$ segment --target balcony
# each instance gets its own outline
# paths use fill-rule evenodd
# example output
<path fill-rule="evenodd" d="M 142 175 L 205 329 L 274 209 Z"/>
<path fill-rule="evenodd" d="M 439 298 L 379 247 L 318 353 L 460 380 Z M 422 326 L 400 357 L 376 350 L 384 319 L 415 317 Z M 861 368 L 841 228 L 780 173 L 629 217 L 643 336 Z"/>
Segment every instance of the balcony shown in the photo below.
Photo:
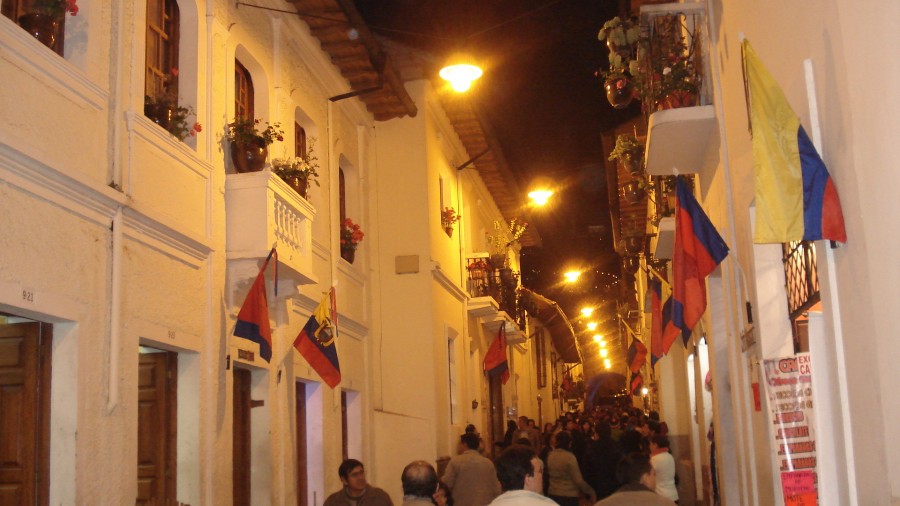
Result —
<path fill-rule="evenodd" d="M 648 61 L 654 62 L 659 60 L 657 52 L 671 51 L 672 39 L 679 47 L 684 46 L 684 54 L 694 74 L 694 81 L 700 85 L 694 105 L 673 108 L 649 107 L 646 110 L 656 110 L 649 115 L 645 156 L 646 169 L 650 175 L 667 175 L 693 173 L 703 173 L 714 170 L 718 162 L 718 126 L 710 90 L 709 52 L 705 29 L 707 25 L 705 3 L 668 3 L 668 4 L 641 5 L 640 18 L 642 34 L 649 39 Z"/>
<path fill-rule="evenodd" d="M 485 253 L 484 255 L 467 258 L 467 290 L 469 295 L 468 306 L 469 313 L 479 318 L 487 333 L 497 333 L 501 325 L 505 325 L 508 343 L 513 344 L 524 341 L 525 316 L 517 300 L 519 279 L 520 274 L 509 269 L 494 269 Z"/>
<path fill-rule="evenodd" d="M 268 170 L 257 172 L 226 175 L 225 192 L 226 222 L 226 259 L 230 261 L 264 259 L 275 244 L 280 266 L 279 277 L 288 280 L 294 285 L 311 284 L 316 282 L 312 269 L 311 225 L 316 211 L 310 203 L 301 197 L 282 180 Z"/>

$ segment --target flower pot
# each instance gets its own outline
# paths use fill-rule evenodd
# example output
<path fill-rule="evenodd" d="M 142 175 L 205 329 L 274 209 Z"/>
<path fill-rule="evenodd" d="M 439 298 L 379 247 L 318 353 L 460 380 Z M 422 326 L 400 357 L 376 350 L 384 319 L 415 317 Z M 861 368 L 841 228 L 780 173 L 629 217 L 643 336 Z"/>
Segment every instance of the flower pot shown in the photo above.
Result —
<path fill-rule="evenodd" d="M 340 250 L 342 258 L 349 263 L 353 265 L 355 258 L 355 253 L 356 249 L 352 247 L 348 246 L 341 246 Z"/>
<path fill-rule="evenodd" d="M 231 143 L 231 156 L 236 172 L 240 173 L 255 172 L 261 171 L 265 164 L 268 154 L 267 146 L 254 143 L 241 144 Z"/>
<path fill-rule="evenodd" d="M 636 156 L 629 155 L 625 155 L 619 159 L 623 167 L 633 176 L 638 174 L 643 171 L 643 160 Z"/>
<path fill-rule="evenodd" d="M 308 200 L 308 194 L 309 184 L 308 179 L 297 177 L 290 177 L 285 180 L 289 186 L 293 189 L 303 198 Z"/>
<path fill-rule="evenodd" d="M 609 50 L 611 54 L 616 54 L 624 60 L 631 58 L 633 51 L 633 45 L 626 44 L 622 45 L 615 44 L 611 39 L 607 39 L 606 43 Z"/>
<path fill-rule="evenodd" d="M 512 269 L 508 268 L 500 268 L 499 271 L 500 279 L 503 284 L 508 286 L 516 284 L 516 280 L 514 275 Z"/>
<path fill-rule="evenodd" d="M 444 228 L 445 232 L 448 236 L 452 238 L 453 232 L 454 230 L 452 226 L 445 226 Z"/>
<path fill-rule="evenodd" d="M 661 100 L 657 102 L 657 110 L 665 110 L 686 107 L 691 107 L 697 105 L 697 94 L 686 90 L 676 90 L 666 96 Z"/>
<path fill-rule="evenodd" d="M 154 104 L 146 103 L 144 107 L 144 115 L 166 130 L 170 131 L 176 109 L 170 105 L 159 103 Z"/>
<path fill-rule="evenodd" d="M 610 80 L 605 83 L 606 94 L 608 102 L 616 109 L 624 109 L 631 103 L 634 97 L 634 85 L 629 79 L 621 78 L 622 79 Z"/>
<path fill-rule="evenodd" d="M 635 274 L 640 267 L 640 261 L 639 257 L 635 256 L 628 256 L 623 259 L 623 267 L 625 271 L 629 274 Z"/>
<path fill-rule="evenodd" d="M 632 204 L 639 204 L 646 194 L 645 190 L 639 186 L 639 181 L 632 181 L 625 184 L 622 188 L 622 194 L 626 201 Z"/>
<path fill-rule="evenodd" d="M 491 268 L 495 269 L 499 269 L 505 266 L 506 262 L 506 258 L 507 258 L 505 254 L 492 254 L 490 257 Z"/>
<path fill-rule="evenodd" d="M 642 251 L 644 244 L 644 240 L 643 236 L 630 236 L 623 239 L 623 244 L 624 250 L 627 255 L 636 255 Z"/>
<path fill-rule="evenodd" d="M 53 49 L 56 42 L 59 26 L 59 22 L 58 18 L 49 14 L 41 13 L 28 13 L 19 17 L 19 25 L 43 44 L 49 48 Z"/>

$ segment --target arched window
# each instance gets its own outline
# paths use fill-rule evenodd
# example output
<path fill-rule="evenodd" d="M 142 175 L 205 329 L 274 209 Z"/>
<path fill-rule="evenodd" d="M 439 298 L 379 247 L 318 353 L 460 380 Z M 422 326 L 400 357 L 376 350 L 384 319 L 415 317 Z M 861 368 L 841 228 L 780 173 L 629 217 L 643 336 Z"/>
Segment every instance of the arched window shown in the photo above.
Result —
<path fill-rule="evenodd" d="M 234 113 L 235 119 L 239 119 L 254 120 L 254 92 L 252 79 L 249 71 L 237 60 L 235 60 L 235 108 Z"/>
<path fill-rule="evenodd" d="M 153 98 L 161 97 L 167 93 L 173 95 L 177 101 L 178 91 L 177 69 L 178 65 L 179 25 L 179 10 L 176 0 L 147 1 L 145 68 L 145 96 Z"/>
<path fill-rule="evenodd" d="M 295 137 L 294 141 L 295 145 L 295 156 L 305 159 L 307 158 L 307 138 L 305 129 L 298 123 L 295 122 Z"/>

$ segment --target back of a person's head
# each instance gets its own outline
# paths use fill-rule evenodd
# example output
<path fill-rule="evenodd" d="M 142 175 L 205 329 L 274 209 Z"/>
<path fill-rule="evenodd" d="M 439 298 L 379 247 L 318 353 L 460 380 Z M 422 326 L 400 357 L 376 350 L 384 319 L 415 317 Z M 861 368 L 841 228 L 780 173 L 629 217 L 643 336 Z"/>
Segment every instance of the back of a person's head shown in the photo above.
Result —
<path fill-rule="evenodd" d="M 476 433 L 477 435 L 477 430 L 474 424 L 468 424 L 465 428 L 465 433 Z"/>
<path fill-rule="evenodd" d="M 514 441 L 515 444 L 520 445 L 532 446 L 532 443 L 530 439 L 525 437 L 521 437 Z"/>
<path fill-rule="evenodd" d="M 641 482 L 642 476 L 651 472 L 652 468 L 649 457 L 642 453 L 638 452 L 634 452 L 624 456 L 620 461 L 618 465 L 616 475 L 621 484 L 636 484 Z"/>
<path fill-rule="evenodd" d="M 469 449 L 477 449 L 480 444 L 480 436 L 475 433 L 470 433 L 468 432 L 460 436 L 460 442 L 465 445 Z"/>
<path fill-rule="evenodd" d="M 571 434 L 567 431 L 562 431 L 556 434 L 556 448 L 567 450 L 569 450 L 571 445 L 572 439 Z"/>
<path fill-rule="evenodd" d="M 605 422 L 599 422 L 595 427 L 595 431 L 598 436 L 602 439 L 611 438 L 611 428 L 609 424 Z"/>
<path fill-rule="evenodd" d="M 657 421 L 660 421 L 660 417 L 658 412 L 656 411 L 650 411 L 649 414 L 649 419 Z"/>
<path fill-rule="evenodd" d="M 537 455 L 534 449 L 529 446 L 515 444 L 505 449 L 494 461 L 497 477 L 504 491 L 523 489 L 526 476 L 534 476 L 534 470 L 532 461 Z"/>
<path fill-rule="evenodd" d="M 657 446 L 661 448 L 669 448 L 670 444 L 668 437 L 664 435 L 658 434 L 654 436 L 649 440 Z"/>
<path fill-rule="evenodd" d="M 338 473 L 340 478 L 347 479 L 349 475 L 352 471 L 358 467 L 363 467 L 364 469 L 363 463 L 358 460 L 354 459 L 348 459 L 343 461 L 340 465 L 338 469 Z"/>
<path fill-rule="evenodd" d="M 436 472 L 433 466 L 427 462 L 423 461 L 414 461 L 407 465 L 402 472 L 401 481 L 404 495 L 427 498 L 430 499 L 436 490 L 438 479 Z"/>

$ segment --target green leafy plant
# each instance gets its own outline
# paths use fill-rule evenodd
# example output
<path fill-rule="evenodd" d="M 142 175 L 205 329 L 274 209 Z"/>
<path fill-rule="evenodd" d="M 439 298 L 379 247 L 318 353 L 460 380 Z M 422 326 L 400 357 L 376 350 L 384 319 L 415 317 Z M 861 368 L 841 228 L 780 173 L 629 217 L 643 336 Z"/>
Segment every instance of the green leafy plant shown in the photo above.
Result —
<path fill-rule="evenodd" d="M 643 159 L 645 148 L 643 143 L 639 141 L 635 135 L 631 134 L 620 134 L 617 137 L 615 146 L 608 159 L 611 161 L 619 160 L 624 162 L 626 161 Z"/>
<path fill-rule="evenodd" d="M 605 22 L 598 34 L 598 40 L 610 42 L 616 46 L 624 46 L 633 44 L 639 39 L 640 33 L 639 26 L 629 18 L 623 20 L 617 16 Z"/>
<path fill-rule="evenodd" d="M 658 109 L 692 105 L 700 89 L 702 79 L 699 64 L 699 39 L 687 29 L 680 13 L 657 17 L 654 21 L 654 29 L 650 38 L 641 41 L 635 61 L 629 64 L 629 69 L 646 109 Z"/>
<path fill-rule="evenodd" d="M 265 122 L 266 127 L 261 130 L 257 130 L 261 124 L 260 119 L 253 119 L 237 118 L 233 122 L 228 124 L 224 139 L 233 144 L 247 145 L 254 144 L 263 147 L 270 145 L 276 140 L 280 141 L 284 140 L 284 133 L 279 122 L 271 123 Z"/>
<path fill-rule="evenodd" d="M 523 221 L 518 218 L 513 218 L 507 223 L 497 220 L 493 221 L 494 231 L 492 234 L 488 234 L 487 241 L 491 248 L 494 254 L 505 254 L 513 243 L 518 241 L 527 229 L 528 223 Z"/>
<path fill-rule="evenodd" d="M 35 13 L 46 14 L 57 18 L 61 18 L 67 13 L 73 16 L 77 15 L 79 9 L 77 4 L 77 0 L 32 0 L 29 11 Z"/>
<path fill-rule="evenodd" d="M 317 170 L 319 169 L 318 160 L 314 150 L 315 138 L 310 138 L 305 156 L 287 158 L 276 158 L 271 161 L 272 171 L 284 180 L 289 182 L 293 178 L 297 178 L 303 181 L 312 182 L 319 186 L 318 177 L 319 175 Z"/>

